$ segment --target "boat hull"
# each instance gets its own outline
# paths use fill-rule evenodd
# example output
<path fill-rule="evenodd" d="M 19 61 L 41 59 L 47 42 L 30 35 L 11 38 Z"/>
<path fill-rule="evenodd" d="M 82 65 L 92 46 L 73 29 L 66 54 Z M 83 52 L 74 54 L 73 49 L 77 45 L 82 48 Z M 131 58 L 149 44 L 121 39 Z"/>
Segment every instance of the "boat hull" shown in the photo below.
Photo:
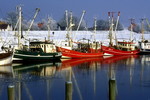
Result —
<path fill-rule="evenodd" d="M 105 56 L 108 55 L 132 55 L 139 54 L 141 52 L 139 50 L 127 51 L 119 50 L 111 47 L 103 46 L 102 47 L 102 51 L 103 51 Z"/>
<path fill-rule="evenodd" d="M 62 58 L 87 58 L 98 57 L 102 57 L 103 56 L 103 52 L 93 53 L 84 53 L 72 50 L 67 49 L 60 47 L 56 47 L 58 51 L 62 53 Z"/>
<path fill-rule="evenodd" d="M 150 55 L 150 50 L 146 50 L 145 48 L 145 50 L 141 49 L 139 54 L 142 55 Z"/>
<path fill-rule="evenodd" d="M 13 54 L 13 52 L 8 52 L 10 53 L 0 53 L 0 65 L 8 65 L 12 64 Z"/>
<path fill-rule="evenodd" d="M 14 54 L 14 60 L 13 58 L 14 62 L 15 62 L 19 61 L 17 62 L 23 61 L 49 61 L 56 60 L 60 60 L 60 59 L 62 55 L 60 52 L 52 53 L 45 53 L 41 52 L 43 53 L 38 52 L 24 51 L 20 50 L 16 50 Z"/>

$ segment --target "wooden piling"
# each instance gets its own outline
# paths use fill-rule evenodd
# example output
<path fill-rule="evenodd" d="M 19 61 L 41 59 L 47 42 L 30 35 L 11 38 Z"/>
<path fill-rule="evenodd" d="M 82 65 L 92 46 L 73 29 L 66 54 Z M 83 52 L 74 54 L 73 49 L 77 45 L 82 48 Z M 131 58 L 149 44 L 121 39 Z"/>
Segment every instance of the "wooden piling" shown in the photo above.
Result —
<path fill-rule="evenodd" d="M 14 85 L 9 85 L 7 89 L 8 93 L 8 100 L 15 100 L 15 96 Z"/>
<path fill-rule="evenodd" d="M 109 100 L 116 100 L 116 80 L 114 79 L 110 79 L 109 82 Z"/>
<path fill-rule="evenodd" d="M 67 81 L 65 84 L 65 100 L 72 100 L 72 82 L 71 81 Z"/>

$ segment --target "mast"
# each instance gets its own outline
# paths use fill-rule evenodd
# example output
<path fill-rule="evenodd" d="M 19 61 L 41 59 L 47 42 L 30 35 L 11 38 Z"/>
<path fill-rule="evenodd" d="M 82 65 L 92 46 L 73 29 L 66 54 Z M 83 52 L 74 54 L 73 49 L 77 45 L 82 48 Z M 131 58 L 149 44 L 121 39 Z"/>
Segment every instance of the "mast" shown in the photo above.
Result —
<path fill-rule="evenodd" d="M 34 16 L 28 29 L 29 32 L 31 28 L 36 17 L 40 10 L 40 8 L 36 8 L 36 11 Z"/>
<path fill-rule="evenodd" d="M 108 12 L 108 16 L 110 21 L 112 21 L 110 23 L 109 36 L 110 41 L 109 45 L 112 46 L 113 46 L 113 40 L 112 42 L 113 38 L 113 27 L 114 23 L 113 25 L 114 17 L 114 13 L 116 12 Z"/>
<path fill-rule="evenodd" d="M 27 34 L 29 32 L 31 28 L 36 17 L 40 10 L 40 8 L 36 8 L 36 10 L 35 14 L 33 18 L 27 31 Z M 25 39 L 27 35 L 26 33 L 25 37 Z"/>
<path fill-rule="evenodd" d="M 86 12 L 87 11 L 83 10 L 79 23 L 76 31 L 78 31 L 81 25 L 81 23 L 83 19 Z M 74 35 L 74 41 L 76 39 L 76 35 Z"/>
<path fill-rule="evenodd" d="M 147 18 L 146 17 L 146 21 L 147 23 L 149 28 L 150 28 L 150 24 Z"/>
<path fill-rule="evenodd" d="M 48 31 L 48 41 L 50 41 L 50 19 L 48 15 L 48 25 L 47 23 Z"/>
<path fill-rule="evenodd" d="M 146 19 L 142 18 L 141 21 L 141 28 L 142 38 L 142 42 L 144 42 L 144 20 Z"/>
<path fill-rule="evenodd" d="M 72 31 L 72 28 L 74 25 L 72 21 L 73 20 L 72 11 L 70 13 L 70 18 L 69 29 L 68 38 L 69 46 L 72 47 L 72 39 L 70 35 Z"/>
<path fill-rule="evenodd" d="M 134 40 L 133 39 L 133 32 L 132 34 L 133 30 L 134 19 L 132 18 L 130 19 L 129 19 L 131 23 L 130 24 L 130 32 L 131 30 L 130 35 L 130 41 Z"/>
<path fill-rule="evenodd" d="M 117 23 L 116 21 L 115 32 L 115 37 L 116 47 L 118 45 L 117 40 L 116 31 L 117 29 L 120 16 L 120 12 L 118 12 Z"/>
<path fill-rule="evenodd" d="M 94 18 L 94 32 L 93 37 L 93 41 L 95 41 L 95 36 L 97 28 L 97 20 L 98 19 Z"/>
<path fill-rule="evenodd" d="M 80 19 L 79 24 L 77 28 L 77 32 L 79 30 L 81 23 L 85 14 L 85 10 L 83 10 L 82 15 Z"/>
<path fill-rule="evenodd" d="M 68 11 L 66 9 L 65 14 L 66 19 L 65 17 L 66 21 L 66 28 L 67 32 L 66 37 L 68 40 L 67 39 L 68 43 L 68 44 L 70 47 L 69 40 L 70 37 L 69 30 L 68 17 Z"/>
<path fill-rule="evenodd" d="M 66 9 L 65 13 L 66 21 L 66 26 L 68 32 L 68 11 Z"/>
<path fill-rule="evenodd" d="M 18 17 L 19 21 L 19 23 L 18 23 L 19 25 L 18 30 L 19 28 L 18 33 L 18 49 L 21 49 L 21 32 L 22 20 L 22 10 L 21 6 L 18 6 L 17 9 L 19 12 L 19 19 Z"/>

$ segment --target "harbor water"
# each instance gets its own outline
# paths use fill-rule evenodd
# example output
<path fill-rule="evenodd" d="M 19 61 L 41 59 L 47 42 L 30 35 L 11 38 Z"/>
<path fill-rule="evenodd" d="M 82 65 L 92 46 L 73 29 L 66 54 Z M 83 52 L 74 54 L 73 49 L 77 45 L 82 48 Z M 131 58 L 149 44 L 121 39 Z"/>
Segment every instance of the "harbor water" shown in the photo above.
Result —
<path fill-rule="evenodd" d="M 108 56 L 100 58 L 73 59 L 64 59 L 60 61 L 56 62 L 50 62 L 35 64 L 14 64 L 14 63 L 10 66 L 0 66 L 0 100 L 150 100 L 150 55 L 133 55 L 129 56 Z"/>

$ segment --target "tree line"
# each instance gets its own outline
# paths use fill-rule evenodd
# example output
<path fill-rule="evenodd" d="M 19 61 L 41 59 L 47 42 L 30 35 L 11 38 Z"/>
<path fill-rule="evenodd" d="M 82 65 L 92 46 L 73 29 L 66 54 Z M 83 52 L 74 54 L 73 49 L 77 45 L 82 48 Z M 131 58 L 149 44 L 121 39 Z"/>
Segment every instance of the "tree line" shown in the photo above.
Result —
<path fill-rule="evenodd" d="M 64 14 L 63 17 L 58 21 L 54 20 L 53 18 L 49 18 L 50 20 L 50 24 L 49 22 L 48 24 L 48 19 L 43 19 L 39 22 L 34 22 L 31 28 L 31 30 L 48 30 L 48 25 L 49 23 L 50 29 L 51 30 L 66 30 L 67 25 L 66 20 L 66 18 Z M 9 12 L 4 20 L 6 22 L 11 25 L 12 25 L 13 29 L 14 28 L 17 22 L 18 18 L 18 14 L 15 12 Z M 98 18 L 96 26 L 96 30 L 109 30 L 110 25 L 109 20 L 99 19 Z M 142 28 L 140 24 L 132 23 L 131 24 L 130 26 L 129 24 L 128 30 L 131 30 L 131 26 L 132 24 L 132 31 L 137 32 L 137 33 L 141 32 Z M 87 27 L 86 21 L 84 20 L 82 20 L 79 30 L 94 30 L 95 28 L 94 24 L 92 27 Z M 72 28 L 72 30 L 77 30 L 78 25 L 80 20 L 78 17 L 74 16 L 72 16 L 72 21 L 74 25 Z M 27 21 L 26 19 L 22 18 L 22 30 L 26 31 L 26 29 L 27 31 L 29 26 L 31 22 L 32 21 Z M 118 23 L 117 30 L 122 30 L 124 29 L 123 24 L 119 21 Z M 150 31 L 150 27 L 149 27 L 150 25 L 148 24 L 144 24 L 144 27 L 145 31 Z M 114 28 L 116 25 L 116 20 L 114 20 Z M 68 17 L 68 20 L 70 20 L 70 17 Z"/>

